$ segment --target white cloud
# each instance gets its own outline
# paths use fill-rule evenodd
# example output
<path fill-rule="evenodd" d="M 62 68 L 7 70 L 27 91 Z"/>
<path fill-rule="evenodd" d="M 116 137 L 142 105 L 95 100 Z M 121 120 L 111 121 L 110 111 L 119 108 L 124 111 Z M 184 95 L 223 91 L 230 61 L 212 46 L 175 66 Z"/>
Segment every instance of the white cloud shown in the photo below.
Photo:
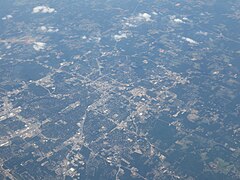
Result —
<path fill-rule="evenodd" d="M 52 13 L 57 11 L 53 8 L 51 8 L 47 6 L 36 6 L 38 7 L 34 7 L 32 11 L 32 13 L 35 13 L 33 14 L 38 13 Z"/>
<path fill-rule="evenodd" d="M 8 20 L 14 17 L 11 15 L 7 15 L 3 17 L 2 16 L 2 20 Z"/>
<path fill-rule="evenodd" d="M 208 34 L 208 32 L 199 31 L 195 34 L 207 36 Z"/>
<path fill-rule="evenodd" d="M 130 29 L 133 27 L 136 27 L 142 24 L 144 24 L 148 22 L 152 22 L 153 20 L 150 18 L 153 17 L 149 14 L 145 12 L 143 13 L 138 13 L 137 15 L 123 18 L 122 23 L 122 30 L 120 30 L 117 34 L 113 35 L 113 39 L 118 42 L 122 40 L 132 36 L 132 33 Z"/>
<path fill-rule="evenodd" d="M 191 44 L 197 45 L 200 44 L 196 41 L 190 38 L 186 37 L 182 37 L 182 39 Z"/>
<path fill-rule="evenodd" d="M 42 32 L 47 32 L 47 30 L 48 30 L 46 26 L 41 26 L 40 29 Z"/>
<path fill-rule="evenodd" d="M 48 32 L 57 32 L 60 30 L 58 28 L 50 27 L 42 26 L 38 29 L 41 31 L 45 33 Z"/>
<path fill-rule="evenodd" d="M 175 23 L 178 24 L 180 24 L 190 22 L 190 21 L 187 17 L 179 18 L 178 19 L 175 15 L 171 15 L 173 16 L 170 16 L 170 20 Z"/>
<path fill-rule="evenodd" d="M 125 23 L 124 24 L 129 27 L 135 27 L 142 23 L 143 22 L 148 22 L 152 21 L 151 16 L 150 14 L 146 13 L 140 13 L 136 16 L 132 16 L 128 18 L 125 19 Z"/>
<path fill-rule="evenodd" d="M 83 35 L 85 36 L 82 36 L 82 39 L 85 40 L 87 39 L 87 36 Z"/>
<path fill-rule="evenodd" d="M 158 15 L 158 13 L 154 11 L 151 13 L 154 15 Z"/>
<path fill-rule="evenodd" d="M 153 21 L 151 19 L 151 15 L 147 13 L 139 13 L 138 18 L 142 19 L 140 20 L 149 21 Z"/>
<path fill-rule="evenodd" d="M 191 21 L 186 17 L 181 18 L 185 21 Z"/>
<path fill-rule="evenodd" d="M 37 51 L 43 50 L 45 47 L 46 43 L 40 42 L 34 42 L 33 48 Z"/>
<path fill-rule="evenodd" d="M 120 41 L 123 39 L 127 38 L 127 33 L 121 33 L 123 34 L 114 35 L 114 37 L 115 41 L 119 42 Z"/>
<path fill-rule="evenodd" d="M 172 20 L 176 23 L 184 23 L 184 21 L 180 19 L 176 18 Z"/>

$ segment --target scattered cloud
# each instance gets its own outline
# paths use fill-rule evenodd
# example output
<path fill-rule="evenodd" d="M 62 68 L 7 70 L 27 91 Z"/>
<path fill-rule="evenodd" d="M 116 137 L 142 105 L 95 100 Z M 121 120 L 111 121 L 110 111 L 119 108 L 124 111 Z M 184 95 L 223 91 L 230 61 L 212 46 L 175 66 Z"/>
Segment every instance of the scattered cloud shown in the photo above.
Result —
<path fill-rule="evenodd" d="M 144 22 L 150 22 L 152 21 L 151 16 L 150 14 L 146 13 L 140 13 L 136 16 L 132 16 L 130 17 L 125 19 L 125 25 L 129 27 L 135 27 Z"/>
<path fill-rule="evenodd" d="M 126 39 L 128 37 L 127 34 L 128 33 L 124 33 L 115 35 L 114 36 L 115 41 L 119 42 L 120 41 L 123 39 Z"/>
<path fill-rule="evenodd" d="M 131 16 L 122 20 L 122 31 L 119 31 L 118 34 L 113 35 L 113 39 L 118 42 L 122 40 L 127 38 L 133 34 L 129 28 L 136 27 L 144 23 L 149 22 L 150 22 L 154 21 L 150 18 L 153 17 L 149 14 L 145 12 L 144 13 L 140 13 L 134 16 Z"/>
<path fill-rule="evenodd" d="M 197 45 L 200 44 L 196 41 L 190 38 L 186 37 L 182 37 L 182 39 L 191 44 Z"/>
<path fill-rule="evenodd" d="M 36 51 L 39 51 L 45 49 L 46 43 L 40 42 L 34 42 L 33 47 Z"/>
<path fill-rule="evenodd" d="M 172 20 L 176 23 L 184 23 L 184 21 L 180 19 L 176 18 Z"/>
<path fill-rule="evenodd" d="M 7 15 L 3 17 L 2 16 L 2 20 L 8 20 L 13 18 L 13 16 L 11 15 Z"/>
<path fill-rule="evenodd" d="M 177 24 L 181 24 L 186 23 L 191 21 L 186 17 L 178 18 L 174 15 L 172 16 L 170 16 L 170 20 L 173 22 Z"/>
<path fill-rule="evenodd" d="M 32 11 L 32 13 L 35 13 L 33 14 L 38 13 L 52 13 L 57 11 L 53 8 L 51 8 L 47 6 L 36 6 L 38 7 L 34 7 Z"/>
<path fill-rule="evenodd" d="M 46 33 L 48 32 L 52 33 L 50 32 L 57 32 L 60 30 L 57 28 L 51 27 L 41 26 L 40 28 L 39 26 L 39 31 Z"/>
<path fill-rule="evenodd" d="M 149 22 L 147 21 L 153 21 L 151 19 L 151 15 L 147 13 L 139 13 L 137 17 L 137 18 L 141 18 L 139 19 L 141 20 Z"/>
<path fill-rule="evenodd" d="M 199 31 L 195 34 L 206 36 L 208 35 L 208 32 L 200 31 Z"/>

